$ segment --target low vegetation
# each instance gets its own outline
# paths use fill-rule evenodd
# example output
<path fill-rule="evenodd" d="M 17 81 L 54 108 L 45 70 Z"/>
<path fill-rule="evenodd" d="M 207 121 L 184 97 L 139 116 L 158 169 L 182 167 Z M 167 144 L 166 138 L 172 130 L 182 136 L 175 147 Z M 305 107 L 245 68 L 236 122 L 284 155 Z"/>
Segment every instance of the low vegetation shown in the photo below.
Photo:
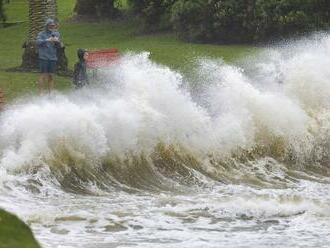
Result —
<path fill-rule="evenodd" d="M 20 248 L 18 247 L 27 248 L 40 248 L 39 244 L 35 239 L 29 227 L 15 216 L 5 211 L 0 209 L 0 248 Z"/>
<path fill-rule="evenodd" d="M 128 0 L 133 7 L 134 12 L 140 19 L 145 30 L 151 32 L 164 29 L 176 31 L 180 38 L 190 41 L 197 42 L 204 42 L 221 44 L 228 43 L 246 43 L 275 40 L 300 35 L 318 30 L 324 30 L 330 28 L 330 1 L 326 0 L 210 0 L 208 1 L 202 0 Z"/>

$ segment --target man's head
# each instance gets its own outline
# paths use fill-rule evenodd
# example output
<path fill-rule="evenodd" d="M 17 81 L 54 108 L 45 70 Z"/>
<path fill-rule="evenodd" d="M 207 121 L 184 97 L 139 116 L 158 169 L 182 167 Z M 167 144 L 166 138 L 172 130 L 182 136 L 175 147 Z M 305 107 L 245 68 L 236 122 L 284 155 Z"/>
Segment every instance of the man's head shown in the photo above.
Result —
<path fill-rule="evenodd" d="M 46 24 L 46 26 L 45 24 L 47 30 L 52 31 L 56 31 L 57 27 L 57 24 L 53 19 L 49 18 L 48 20 L 47 18 Z"/>

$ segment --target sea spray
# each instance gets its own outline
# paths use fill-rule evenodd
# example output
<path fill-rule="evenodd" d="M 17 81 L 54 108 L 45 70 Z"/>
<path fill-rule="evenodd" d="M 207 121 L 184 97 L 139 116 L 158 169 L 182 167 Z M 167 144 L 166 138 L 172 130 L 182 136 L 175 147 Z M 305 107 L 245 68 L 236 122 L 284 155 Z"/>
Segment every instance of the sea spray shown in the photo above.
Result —
<path fill-rule="evenodd" d="M 264 50 L 252 57 L 244 58 L 234 64 L 226 64 L 223 60 L 197 59 L 188 76 L 151 61 L 148 53 L 126 54 L 110 68 L 99 71 L 98 76 L 102 82 L 79 91 L 23 100 L 9 106 L 0 116 L 0 206 L 15 212 L 31 225 L 44 247 L 109 247 L 113 246 L 124 247 L 132 245 L 139 247 L 248 247 L 266 247 L 275 240 L 278 247 L 326 247 L 330 241 L 329 215 L 330 205 L 329 191 L 330 85 L 329 65 L 330 51 L 330 39 L 327 34 Z"/>

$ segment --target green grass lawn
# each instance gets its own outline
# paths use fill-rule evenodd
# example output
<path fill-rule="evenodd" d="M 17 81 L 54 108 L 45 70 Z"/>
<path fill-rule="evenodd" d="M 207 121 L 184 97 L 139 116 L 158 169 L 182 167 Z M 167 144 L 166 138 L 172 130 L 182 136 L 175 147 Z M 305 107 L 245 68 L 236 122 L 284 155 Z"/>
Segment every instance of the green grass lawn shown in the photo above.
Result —
<path fill-rule="evenodd" d="M 103 48 L 114 47 L 119 48 L 121 52 L 134 51 L 134 52 L 147 51 L 151 51 L 151 59 L 159 63 L 164 64 L 176 70 L 182 70 L 188 66 L 195 58 L 200 56 L 204 57 L 221 58 L 227 61 L 231 61 L 249 52 L 254 51 L 254 47 L 234 45 L 229 46 L 194 44 L 186 43 L 181 41 L 173 34 L 169 33 L 165 34 L 139 35 L 136 31 L 138 28 L 137 24 L 131 21 L 104 22 L 94 23 L 79 23 L 69 22 L 70 18 L 73 14 L 74 0 L 58 0 L 58 11 L 61 24 L 60 30 L 62 39 L 66 46 L 66 54 L 69 60 L 69 66 L 72 68 L 76 60 L 76 49 L 80 47 L 85 48 Z M 0 29 L 1 36 L 0 43 L 0 87 L 4 89 L 9 100 L 25 94 L 35 94 L 38 74 L 34 73 L 19 73 L 7 72 L 4 70 L 20 65 L 23 49 L 21 48 L 27 33 L 28 21 L 27 23 L 28 8 L 26 0 L 11 0 L 9 5 L 5 5 L 8 21 L 11 22 L 23 22 L 19 24 L 4 29 Z M 57 77 L 57 89 L 62 90 L 71 88 L 71 78 Z M 123 7 L 127 7 L 126 2 L 123 0 Z"/>
<path fill-rule="evenodd" d="M 12 248 L 16 247 L 33 248 L 38 248 L 40 247 L 33 235 L 29 227 L 15 216 L 5 211 L 0 209 L 0 248 Z"/>

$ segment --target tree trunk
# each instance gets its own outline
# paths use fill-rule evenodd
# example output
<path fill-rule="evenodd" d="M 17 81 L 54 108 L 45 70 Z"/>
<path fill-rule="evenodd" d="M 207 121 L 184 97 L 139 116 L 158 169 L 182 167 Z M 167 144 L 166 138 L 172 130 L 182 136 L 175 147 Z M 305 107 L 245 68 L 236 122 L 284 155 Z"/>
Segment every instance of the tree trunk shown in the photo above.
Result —
<path fill-rule="evenodd" d="M 36 41 L 37 34 L 45 29 L 45 22 L 47 18 L 51 18 L 57 21 L 57 5 L 56 0 L 28 0 L 29 6 L 29 27 L 27 39 L 23 45 L 24 51 L 22 59 L 21 69 L 29 71 L 38 69 L 38 52 L 37 48 Z M 58 55 L 57 72 L 68 72 L 68 63 L 67 59 L 65 55 L 65 47 L 58 48 Z"/>

